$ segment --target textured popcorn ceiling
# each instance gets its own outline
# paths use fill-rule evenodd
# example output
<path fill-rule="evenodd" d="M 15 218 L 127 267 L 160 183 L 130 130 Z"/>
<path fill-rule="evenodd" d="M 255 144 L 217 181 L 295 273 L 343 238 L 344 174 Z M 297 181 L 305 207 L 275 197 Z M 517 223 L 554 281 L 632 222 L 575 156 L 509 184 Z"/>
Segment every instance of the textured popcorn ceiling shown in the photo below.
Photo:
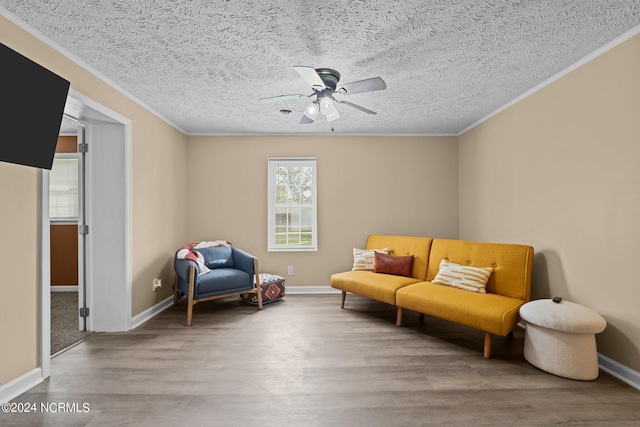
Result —
<path fill-rule="evenodd" d="M 515 1 L 481 0 L 261 0 L 193 1 L 147 0 L 0 0 L 2 7 L 111 80 L 189 134 L 318 133 L 330 132 L 333 125 L 336 134 L 455 134 L 640 24 L 640 0 Z M 296 65 L 333 68 L 342 73 L 342 83 L 378 76 L 386 81 L 388 90 L 342 97 L 379 113 L 374 117 L 343 105 L 337 105 L 342 118 L 329 125 L 322 117 L 309 126 L 298 124 L 309 98 L 261 105 L 258 98 L 294 93 L 312 94 L 310 88 L 292 67 Z M 278 112 L 282 107 L 294 111 L 288 116 Z"/>

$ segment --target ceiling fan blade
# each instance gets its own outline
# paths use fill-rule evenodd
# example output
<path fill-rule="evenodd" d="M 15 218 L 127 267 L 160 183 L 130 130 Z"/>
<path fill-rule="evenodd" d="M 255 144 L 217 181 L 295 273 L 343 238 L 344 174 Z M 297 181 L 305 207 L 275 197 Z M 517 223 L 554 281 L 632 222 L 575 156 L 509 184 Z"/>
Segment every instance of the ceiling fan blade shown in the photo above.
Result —
<path fill-rule="evenodd" d="M 306 97 L 307 95 L 296 94 L 293 94 L 289 95 L 282 95 L 273 97 L 263 98 L 260 99 L 260 103 L 267 103 L 281 101 L 286 101 L 299 98 L 302 97 Z"/>
<path fill-rule="evenodd" d="M 346 94 L 353 94 L 372 91 L 383 90 L 387 88 L 386 84 L 382 78 L 378 77 L 374 77 L 369 79 L 361 80 L 341 85 L 336 91 L 337 93 Z"/>
<path fill-rule="evenodd" d="M 324 90 L 326 87 L 324 83 L 316 71 L 313 67 L 303 66 L 294 66 L 294 68 L 303 78 L 314 90 Z"/>
<path fill-rule="evenodd" d="M 368 114 L 375 115 L 378 113 L 358 105 L 351 103 L 352 102 L 338 100 L 334 98 L 335 101 L 339 103 L 344 104 L 364 112 Z"/>
<path fill-rule="evenodd" d="M 300 124 L 310 124 L 314 122 L 315 121 L 311 119 L 305 115 L 303 115 L 300 121 Z"/>

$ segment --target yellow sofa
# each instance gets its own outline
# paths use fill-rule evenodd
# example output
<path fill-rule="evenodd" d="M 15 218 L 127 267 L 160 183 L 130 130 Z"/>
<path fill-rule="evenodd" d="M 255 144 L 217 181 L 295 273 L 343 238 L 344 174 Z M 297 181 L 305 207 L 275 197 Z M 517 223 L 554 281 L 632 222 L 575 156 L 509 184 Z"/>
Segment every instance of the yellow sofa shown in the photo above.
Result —
<path fill-rule="evenodd" d="M 492 335 L 506 336 L 520 320 L 519 308 L 530 299 L 530 285 L 533 260 L 533 247 L 524 245 L 476 242 L 419 237 L 371 235 L 367 241 L 366 250 L 389 248 L 391 256 L 414 255 L 413 277 L 398 276 L 367 271 L 349 271 L 332 275 L 331 286 L 342 291 L 341 307 L 344 308 L 346 294 L 349 292 L 397 306 L 397 325 L 401 327 L 403 310 L 407 309 L 472 327 L 485 332 L 484 357 L 490 358 Z M 493 270 L 486 284 L 486 293 L 478 293 L 431 282 L 438 273 L 442 259 L 457 264 L 479 267 L 491 267 Z"/>

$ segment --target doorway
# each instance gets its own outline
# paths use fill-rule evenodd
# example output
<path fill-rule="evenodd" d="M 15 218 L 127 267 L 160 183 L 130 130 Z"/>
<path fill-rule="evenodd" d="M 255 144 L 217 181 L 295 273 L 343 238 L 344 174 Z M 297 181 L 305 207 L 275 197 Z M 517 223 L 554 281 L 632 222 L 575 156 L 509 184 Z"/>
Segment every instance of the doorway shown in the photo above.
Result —
<path fill-rule="evenodd" d="M 51 292 L 51 355 L 54 356 L 87 338 L 91 332 L 86 329 L 85 317 L 77 315 L 84 306 L 85 284 L 84 270 L 85 252 L 85 236 L 82 232 L 85 223 L 84 208 L 84 179 L 85 175 L 83 141 L 85 125 L 67 116 L 63 118 L 53 163 L 50 173 L 49 200 Z"/>
<path fill-rule="evenodd" d="M 96 332 L 116 332 L 131 330 L 131 252 L 130 211 L 131 177 L 130 165 L 131 151 L 131 120 L 96 102 L 71 88 L 65 105 L 65 116 L 84 125 L 84 137 L 88 147 L 85 156 L 85 207 L 84 211 L 86 231 L 84 238 L 85 252 L 84 262 L 78 262 L 78 278 L 86 284 L 86 293 L 79 287 L 79 299 L 83 300 L 86 308 L 84 326 L 78 310 L 78 328 Z M 40 361 L 43 378 L 50 376 L 51 339 L 51 233 L 49 221 L 49 197 L 50 171 L 41 170 L 40 177 L 40 265 L 40 300 L 41 304 L 40 329 Z"/>

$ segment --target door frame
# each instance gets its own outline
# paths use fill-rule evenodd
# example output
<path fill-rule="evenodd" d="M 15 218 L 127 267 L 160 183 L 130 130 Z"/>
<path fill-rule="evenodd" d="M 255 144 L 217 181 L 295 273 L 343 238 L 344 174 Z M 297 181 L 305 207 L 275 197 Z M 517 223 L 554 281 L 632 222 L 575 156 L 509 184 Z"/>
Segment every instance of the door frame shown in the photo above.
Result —
<path fill-rule="evenodd" d="M 89 230 L 86 241 L 86 290 L 85 297 L 90 311 L 86 324 L 89 331 L 127 331 L 131 329 L 132 320 L 131 311 L 132 289 L 131 242 L 131 120 L 71 88 L 70 88 L 65 109 L 65 115 L 85 125 L 85 138 L 90 147 L 85 159 L 86 177 L 85 203 L 87 223 Z M 43 379 L 50 376 L 51 364 L 50 345 L 51 329 L 50 314 L 51 308 L 50 289 L 49 171 L 41 169 L 39 175 L 40 223 L 40 284 L 39 288 L 40 306 L 40 364 Z"/>

